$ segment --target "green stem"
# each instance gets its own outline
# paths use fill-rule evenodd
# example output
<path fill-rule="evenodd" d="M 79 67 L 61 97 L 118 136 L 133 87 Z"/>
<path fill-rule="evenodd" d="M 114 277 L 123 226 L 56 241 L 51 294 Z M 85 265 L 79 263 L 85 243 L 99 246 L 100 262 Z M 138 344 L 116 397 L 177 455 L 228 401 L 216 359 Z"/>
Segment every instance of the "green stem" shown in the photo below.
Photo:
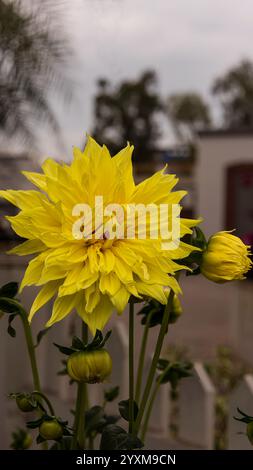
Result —
<path fill-rule="evenodd" d="M 30 324 L 28 320 L 28 316 L 26 311 L 19 302 L 14 299 L 7 299 L 9 304 L 10 303 L 16 307 L 18 312 L 19 312 L 23 327 L 30 361 L 32 373 L 34 389 L 41 393 L 41 388 L 39 375 L 36 358 L 35 350 L 35 346 L 33 342 L 32 334 Z M 49 448 L 46 442 L 42 443 L 42 447 L 46 450 Z M 40 409 L 40 415 L 42 412 Z"/>
<path fill-rule="evenodd" d="M 129 433 L 133 433 L 134 423 L 134 304 L 131 300 L 129 303 Z"/>
<path fill-rule="evenodd" d="M 77 449 L 77 444 L 83 450 L 85 446 L 85 412 L 87 401 L 87 388 L 85 383 L 78 383 L 77 397 L 76 404 L 75 414 L 74 427 L 74 434 L 72 442 L 72 449 Z M 88 329 L 86 324 L 82 321 L 82 339 L 86 344 L 88 341 Z"/>
<path fill-rule="evenodd" d="M 154 355 L 152 361 L 149 373 L 144 391 L 141 402 L 138 414 L 135 425 L 135 433 L 137 434 L 140 428 L 142 420 L 148 400 L 152 386 L 156 371 L 157 365 L 163 345 L 163 341 L 167 331 L 169 318 L 170 313 L 174 294 L 172 290 L 171 290 L 169 295 L 167 304 L 164 311 L 162 322 L 158 338 Z"/>
<path fill-rule="evenodd" d="M 144 364 L 146 351 L 146 347 L 148 338 L 149 330 L 149 326 L 152 315 L 151 311 L 148 315 L 143 334 L 142 339 L 140 354 L 139 358 L 137 376 L 136 387 L 135 400 L 138 405 L 139 403 L 141 392 L 142 379 Z"/>
<path fill-rule="evenodd" d="M 143 425 L 141 436 L 141 441 L 144 442 L 144 441 L 148 427 L 148 425 L 150 417 L 153 407 L 154 402 L 159 388 L 160 384 L 161 383 L 157 382 L 151 395 L 148 406 L 146 412 Z"/>
<path fill-rule="evenodd" d="M 33 384 L 35 389 L 39 391 L 41 391 L 40 381 L 36 359 L 35 351 L 35 347 L 33 341 L 30 325 L 28 321 L 28 316 L 26 311 L 19 302 L 14 299 L 9 299 L 8 297 L 8 303 L 11 304 L 16 307 L 20 315 L 23 326 L 29 356 L 31 365 L 33 380 Z"/>
<path fill-rule="evenodd" d="M 51 415 L 51 416 L 55 416 L 55 412 L 53 407 L 50 401 L 43 393 L 38 391 L 34 391 L 33 393 L 32 391 L 32 395 L 41 397 L 47 404 L 48 406 L 49 411 Z"/>

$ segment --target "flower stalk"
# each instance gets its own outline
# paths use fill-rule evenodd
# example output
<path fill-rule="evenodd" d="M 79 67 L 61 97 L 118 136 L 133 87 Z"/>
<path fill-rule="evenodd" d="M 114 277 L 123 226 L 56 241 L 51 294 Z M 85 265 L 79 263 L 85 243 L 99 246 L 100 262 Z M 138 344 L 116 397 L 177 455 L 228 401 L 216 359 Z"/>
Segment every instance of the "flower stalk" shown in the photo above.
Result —
<path fill-rule="evenodd" d="M 130 300 L 129 305 L 129 433 L 131 434 L 133 433 L 134 425 L 134 304 L 135 303 Z"/>
<path fill-rule="evenodd" d="M 158 338 L 154 355 L 152 361 L 149 373 L 146 384 L 141 401 L 139 410 L 135 424 L 135 434 L 137 435 L 140 429 L 142 421 L 146 408 L 154 379 L 158 362 L 163 345 L 163 341 L 167 331 L 169 319 L 170 311 L 171 311 L 174 294 L 175 293 L 171 290 L 169 295 L 167 304 L 165 308 L 162 322 Z"/>
<path fill-rule="evenodd" d="M 74 434 L 72 442 L 72 449 L 74 450 L 78 448 L 85 449 L 85 411 L 88 399 L 87 396 L 87 387 L 85 382 L 79 382 L 78 385 L 76 405 L 75 413 L 74 428 Z M 88 328 L 86 324 L 82 321 L 82 339 L 86 344 L 88 341 Z"/>

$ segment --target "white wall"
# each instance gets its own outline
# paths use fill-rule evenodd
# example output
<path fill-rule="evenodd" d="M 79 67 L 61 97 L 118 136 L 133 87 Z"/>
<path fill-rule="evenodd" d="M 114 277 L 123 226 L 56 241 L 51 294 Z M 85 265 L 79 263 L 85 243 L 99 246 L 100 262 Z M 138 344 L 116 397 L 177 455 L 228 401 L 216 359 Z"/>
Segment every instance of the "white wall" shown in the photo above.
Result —
<path fill-rule="evenodd" d="M 228 135 L 210 136 L 201 136 L 198 143 L 199 147 L 199 151 L 196 172 L 196 186 L 197 198 L 196 215 L 203 217 L 204 221 L 202 226 L 208 236 L 216 231 L 225 229 L 225 213 L 226 191 L 226 168 L 234 164 L 253 163 L 253 136 L 244 135 L 234 136 Z"/>

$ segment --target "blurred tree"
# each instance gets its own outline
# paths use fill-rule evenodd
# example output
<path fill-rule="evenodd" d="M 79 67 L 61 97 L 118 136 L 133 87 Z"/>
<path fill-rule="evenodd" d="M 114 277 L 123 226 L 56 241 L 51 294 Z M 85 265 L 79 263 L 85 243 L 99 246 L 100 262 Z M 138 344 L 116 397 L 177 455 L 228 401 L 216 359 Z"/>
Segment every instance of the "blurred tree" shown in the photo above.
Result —
<path fill-rule="evenodd" d="M 214 94 L 220 97 L 222 109 L 223 109 L 223 116 L 224 126 L 228 128 L 253 128 L 253 63 L 248 60 L 244 60 L 221 77 L 215 80 L 212 90 Z"/>
<path fill-rule="evenodd" d="M 26 8 L 24 2 L 16 1 L 0 0 L 0 130 L 8 135 L 19 134 L 34 143 L 35 125 L 37 120 L 48 121 L 55 131 L 59 131 L 57 122 L 48 100 L 48 93 L 53 89 L 62 91 L 66 84 L 57 68 L 62 61 L 66 51 L 66 45 L 54 24 L 52 29 L 49 28 L 52 11 L 42 13 L 34 4 Z"/>
<path fill-rule="evenodd" d="M 208 105 L 198 93 L 179 93 L 169 96 L 167 109 L 169 118 L 179 140 L 188 143 L 193 143 L 195 140 L 197 131 L 204 127 L 210 126 L 211 122 L 209 107 Z"/>
<path fill-rule="evenodd" d="M 155 88 L 157 80 L 156 75 L 154 71 L 145 71 L 137 81 L 125 81 L 113 88 L 107 80 L 101 78 L 98 82 L 98 91 L 95 97 L 95 123 L 93 133 L 94 138 L 101 142 L 105 143 L 114 154 L 123 147 L 124 147 L 128 141 L 135 146 L 134 157 L 143 162 L 152 159 L 153 153 L 159 133 L 159 129 L 157 119 L 158 112 L 162 111 L 162 106 L 158 95 Z"/>

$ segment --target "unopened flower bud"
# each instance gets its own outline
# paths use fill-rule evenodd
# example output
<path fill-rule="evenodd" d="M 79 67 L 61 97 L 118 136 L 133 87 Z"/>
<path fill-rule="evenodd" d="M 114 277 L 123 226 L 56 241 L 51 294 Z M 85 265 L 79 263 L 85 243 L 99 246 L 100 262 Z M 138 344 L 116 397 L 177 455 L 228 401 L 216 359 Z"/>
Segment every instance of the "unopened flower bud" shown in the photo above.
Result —
<path fill-rule="evenodd" d="M 100 350 L 86 351 L 82 351 L 74 353 L 70 356 L 67 362 L 67 370 L 70 377 L 74 380 L 78 382 L 95 383 L 103 382 L 111 373 L 112 369 L 112 361 L 110 356 L 108 352 L 104 349 L 98 349 Z"/>
<path fill-rule="evenodd" d="M 25 394 L 20 394 L 16 396 L 16 403 L 19 409 L 23 412 L 29 412 L 34 411 L 35 407 L 36 409 L 36 404 L 34 404 L 31 402 L 31 398 Z"/>
<path fill-rule="evenodd" d="M 170 323 L 175 323 L 181 315 L 183 311 L 180 300 L 179 299 L 177 295 L 174 295 L 173 298 L 172 309 L 170 313 L 169 322 Z"/>
<path fill-rule="evenodd" d="M 201 272 L 208 279 L 217 283 L 223 283 L 229 281 L 244 279 L 246 274 L 252 266 L 252 262 L 249 256 L 250 254 L 249 247 L 244 244 L 240 238 L 230 233 L 222 231 L 211 236 L 208 242 L 207 247 L 203 254 L 201 266 Z"/>
<path fill-rule="evenodd" d="M 63 428 L 61 424 L 56 420 L 58 419 L 53 419 L 49 420 L 43 421 L 39 428 L 39 432 L 42 438 L 46 440 L 60 440 L 63 435 Z"/>

